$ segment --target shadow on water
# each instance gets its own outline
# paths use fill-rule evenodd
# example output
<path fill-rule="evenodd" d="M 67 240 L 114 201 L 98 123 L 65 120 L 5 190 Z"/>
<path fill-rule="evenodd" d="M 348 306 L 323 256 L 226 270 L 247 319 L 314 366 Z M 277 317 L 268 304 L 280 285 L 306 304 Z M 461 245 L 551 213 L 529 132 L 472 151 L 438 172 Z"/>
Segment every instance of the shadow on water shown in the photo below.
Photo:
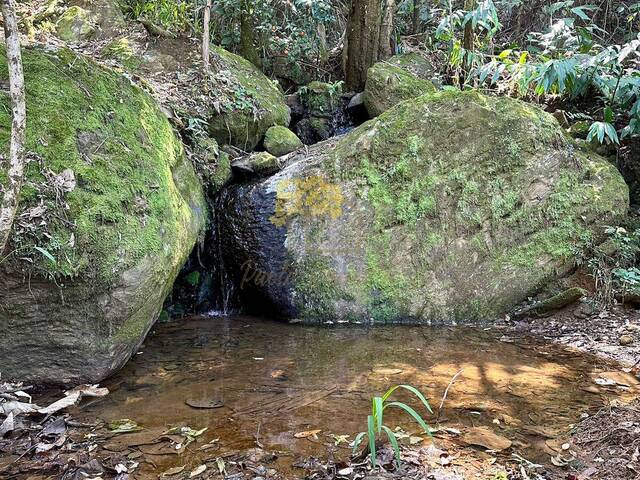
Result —
<path fill-rule="evenodd" d="M 326 455 L 325 443 L 333 443 L 328 434 L 353 435 L 364 428 L 371 397 L 398 383 L 412 384 L 424 392 L 436 409 L 452 376 L 463 370 L 449 392 L 440 420 L 441 424 L 459 429 L 487 425 L 513 441 L 517 450 L 533 459 L 543 456 L 544 440 L 566 431 L 585 411 L 602 405 L 602 394 L 593 393 L 593 375 L 608 368 L 602 360 L 531 341 L 521 345 L 501 342 L 491 333 L 472 329 L 414 327 L 338 328 L 332 329 L 283 324 L 250 317 L 194 317 L 181 322 L 160 325 L 133 360 L 105 385 L 113 392 L 102 401 L 88 406 L 80 413 L 89 420 L 98 417 L 106 421 L 129 418 L 158 433 L 174 425 L 188 425 L 195 429 L 208 428 L 203 441 L 219 438 L 220 449 L 216 454 L 254 447 L 258 443 L 269 449 L 289 452 L 293 455 Z M 420 433 L 404 417 L 390 415 L 388 425 L 403 425 L 410 433 Z M 184 453 L 180 462 L 196 465 L 206 453 L 195 450 Z M 294 437 L 295 432 L 322 430 L 317 440 Z M 186 402 L 222 404 L 221 408 L 201 409 L 189 407 Z M 176 457 L 157 459 L 157 465 L 172 465 Z M 343 448 L 337 454 L 347 456 L 350 450 Z"/>

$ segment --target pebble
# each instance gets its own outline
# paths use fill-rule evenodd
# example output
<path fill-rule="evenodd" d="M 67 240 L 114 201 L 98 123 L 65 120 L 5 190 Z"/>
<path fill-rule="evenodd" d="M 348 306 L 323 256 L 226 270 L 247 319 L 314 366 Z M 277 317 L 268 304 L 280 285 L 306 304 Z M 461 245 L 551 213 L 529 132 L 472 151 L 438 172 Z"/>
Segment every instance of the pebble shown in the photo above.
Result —
<path fill-rule="evenodd" d="M 628 346 L 634 343 L 634 337 L 631 335 L 626 334 L 620 336 L 619 341 L 620 345 L 624 346 Z"/>

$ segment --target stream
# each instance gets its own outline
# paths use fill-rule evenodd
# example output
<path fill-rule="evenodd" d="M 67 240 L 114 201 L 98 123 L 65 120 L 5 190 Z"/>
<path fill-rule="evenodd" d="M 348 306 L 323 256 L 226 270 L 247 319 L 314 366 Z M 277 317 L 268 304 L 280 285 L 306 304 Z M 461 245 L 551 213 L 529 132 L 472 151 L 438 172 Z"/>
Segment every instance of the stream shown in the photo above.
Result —
<path fill-rule="evenodd" d="M 294 462 L 310 456 L 348 458 L 351 449 L 334 436 L 347 435 L 350 442 L 365 426 L 371 398 L 396 384 L 411 384 L 426 394 L 436 414 L 446 388 L 456 373 L 462 371 L 451 386 L 439 417 L 428 415 L 410 395 L 399 393 L 397 398 L 417 408 L 431 426 L 447 434 L 477 426 L 488 426 L 514 443 L 512 450 L 532 461 L 549 461 L 549 442 L 563 434 L 585 413 L 601 407 L 608 398 L 637 394 L 637 381 L 601 359 L 524 338 L 513 344 L 494 330 L 400 326 L 332 328 L 294 325 L 245 316 L 231 317 L 196 317 L 158 325 L 137 354 L 124 369 L 104 383 L 112 393 L 73 411 L 75 417 L 88 422 L 98 419 L 108 422 L 129 417 L 143 427 L 144 431 L 109 437 L 102 448 L 117 452 L 137 445 L 151 463 L 142 463 L 136 478 L 157 478 L 158 473 L 178 464 L 193 468 L 209 458 L 260 446 L 269 451 L 281 452 L 276 461 L 279 471 L 291 471 L 296 478 Z M 171 427 L 187 425 L 196 430 L 208 428 L 195 442 L 180 453 L 152 441 Z M 429 441 L 407 417 L 390 411 L 384 422 L 392 428 L 399 424 L 417 445 Z M 210 441 L 212 449 L 199 449 Z M 604 377 L 610 385 L 598 385 Z M 436 432 L 436 445 L 442 436 Z"/>

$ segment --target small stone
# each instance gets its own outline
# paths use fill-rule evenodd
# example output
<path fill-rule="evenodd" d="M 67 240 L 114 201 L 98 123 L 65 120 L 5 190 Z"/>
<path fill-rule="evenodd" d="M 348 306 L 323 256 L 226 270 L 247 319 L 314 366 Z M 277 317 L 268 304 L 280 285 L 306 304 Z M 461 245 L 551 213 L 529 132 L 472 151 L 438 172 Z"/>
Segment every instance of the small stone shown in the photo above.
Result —
<path fill-rule="evenodd" d="M 265 135 L 264 144 L 265 149 L 271 154 L 278 157 L 288 154 L 304 146 L 296 134 L 287 128 L 282 126 L 273 126 L 268 129 Z"/>
<path fill-rule="evenodd" d="M 253 153 L 235 160 L 231 164 L 231 168 L 234 173 L 245 175 L 265 175 L 272 174 L 278 171 L 280 168 L 277 158 L 268 152 L 255 152 Z"/>
<path fill-rule="evenodd" d="M 620 335 L 619 342 L 621 346 L 628 346 L 634 343 L 634 337 L 631 335 L 626 334 L 621 336 Z"/>

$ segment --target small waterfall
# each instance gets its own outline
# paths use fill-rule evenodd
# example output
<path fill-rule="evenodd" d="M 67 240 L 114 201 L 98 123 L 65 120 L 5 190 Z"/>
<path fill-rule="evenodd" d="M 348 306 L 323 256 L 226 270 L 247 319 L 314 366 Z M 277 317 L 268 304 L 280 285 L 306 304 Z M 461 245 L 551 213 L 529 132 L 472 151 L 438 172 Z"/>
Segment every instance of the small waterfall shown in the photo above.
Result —
<path fill-rule="evenodd" d="M 235 285 L 233 279 L 225 265 L 225 256 L 223 251 L 222 238 L 220 230 L 220 223 L 218 220 L 219 210 L 222 206 L 223 201 L 222 196 L 213 201 L 211 205 L 213 210 L 213 226 L 211 230 L 211 244 L 210 248 L 214 251 L 213 259 L 216 261 L 210 266 L 213 270 L 214 280 L 214 287 L 213 294 L 214 304 L 213 309 L 208 312 L 209 315 L 216 316 L 224 316 L 237 313 L 238 309 L 237 302 L 235 302 Z"/>

